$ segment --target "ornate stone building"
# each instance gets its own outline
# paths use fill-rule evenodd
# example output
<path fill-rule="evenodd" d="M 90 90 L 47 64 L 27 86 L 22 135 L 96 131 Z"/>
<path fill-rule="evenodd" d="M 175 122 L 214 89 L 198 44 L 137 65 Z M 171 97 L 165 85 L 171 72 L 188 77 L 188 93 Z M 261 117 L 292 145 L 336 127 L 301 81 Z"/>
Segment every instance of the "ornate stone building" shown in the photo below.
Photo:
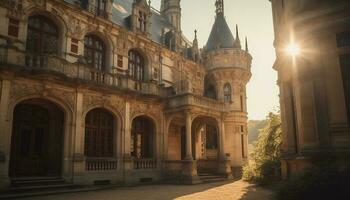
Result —
<path fill-rule="evenodd" d="M 323 153 L 349 152 L 350 143 L 350 87 L 349 83 L 350 77 L 350 4 L 348 0 L 271 0 L 273 13 L 275 33 L 275 45 L 277 57 L 274 67 L 278 72 L 279 79 L 281 112 L 283 128 L 283 150 L 282 171 L 283 177 L 287 178 L 309 166 L 311 156 Z M 298 45 L 300 49 L 299 55 L 290 56 L 285 50 L 288 45 L 293 44 L 294 51 Z"/>
<path fill-rule="evenodd" d="M 196 33 L 192 43 L 181 32 L 181 13 L 180 0 L 162 0 L 160 12 L 153 8 L 144 0 L 0 0 L 0 185 L 3 189 L 15 180 L 37 177 L 59 177 L 70 183 L 86 185 L 102 183 L 121 184 L 164 181 L 191 183 L 200 182 L 200 173 L 214 173 L 229 178 L 236 174 L 247 160 L 247 122 L 246 85 L 251 76 L 250 68 L 252 58 L 246 49 L 242 50 L 238 34 L 234 38 L 225 20 L 223 0 L 216 0 L 216 20 L 206 46 L 199 50 Z"/>

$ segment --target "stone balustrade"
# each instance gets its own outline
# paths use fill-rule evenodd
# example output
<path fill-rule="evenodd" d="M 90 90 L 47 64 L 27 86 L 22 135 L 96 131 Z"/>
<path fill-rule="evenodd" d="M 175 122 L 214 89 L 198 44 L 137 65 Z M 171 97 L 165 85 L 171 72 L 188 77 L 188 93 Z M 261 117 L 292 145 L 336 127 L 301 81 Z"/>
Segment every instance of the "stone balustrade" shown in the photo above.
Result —
<path fill-rule="evenodd" d="M 87 158 L 85 162 L 85 170 L 88 171 L 109 171 L 116 170 L 117 168 L 117 163 L 118 163 L 116 159 L 104 158 Z"/>
<path fill-rule="evenodd" d="M 52 73 L 58 75 L 62 75 L 73 80 L 78 80 L 82 83 L 90 83 L 102 87 L 114 89 L 129 90 L 144 94 L 157 96 L 166 95 L 160 86 L 155 82 L 147 81 L 149 82 L 143 82 L 137 81 L 125 75 L 107 72 L 93 68 L 81 63 L 71 63 L 55 55 L 36 55 L 23 52 L 10 48 L 6 49 L 4 48 L 0 48 L 0 66 L 8 68 L 12 67 L 17 69 L 26 70 L 33 72 L 43 72 Z"/>
<path fill-rule="evenodd" d="M 207 109 L 215 110 L 220 112 L 224 112 L 228 110 L 227 106 L 222 102 L 220 102 L 216 100 L 201 96 L 187 93 L 189 94 L 184 94 L 173 97 L 169 99 L 168 104 L 167 106 L 170 108 L 176 108 L 184 106 L 193 105 L 204 108 L 209 108 Z"/>
<path fill-rule="evenodd" d="M 156 169 L 157 167 L 157 160 L 155 159 L 135 159 L 133 160 L 134 168 L 135 169 Z"/>

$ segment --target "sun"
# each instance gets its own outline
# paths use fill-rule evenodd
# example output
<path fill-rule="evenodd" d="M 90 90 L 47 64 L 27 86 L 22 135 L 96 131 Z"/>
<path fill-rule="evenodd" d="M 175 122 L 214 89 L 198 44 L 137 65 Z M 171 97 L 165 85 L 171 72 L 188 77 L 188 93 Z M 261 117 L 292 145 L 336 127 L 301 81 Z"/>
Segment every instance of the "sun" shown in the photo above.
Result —
<path fill-rule="evenodd" d="M 285 49 L 288 54 L 292 56 L 296 56 L 300 54 L 300 48 L 298 44 L 294 43 L 290 43 L 286 48 L 287 49 Z"/>

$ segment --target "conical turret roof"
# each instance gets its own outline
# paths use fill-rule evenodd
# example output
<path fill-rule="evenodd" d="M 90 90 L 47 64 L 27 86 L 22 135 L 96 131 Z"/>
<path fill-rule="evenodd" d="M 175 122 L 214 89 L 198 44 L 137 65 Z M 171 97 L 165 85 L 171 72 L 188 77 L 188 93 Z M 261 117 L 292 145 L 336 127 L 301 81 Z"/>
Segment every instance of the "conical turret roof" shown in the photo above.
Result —
<path fill-rule="evenodd" d="M 228 25 L 224 16 L 223 7 L 223 1 L 221 0 L 217 0 L 216 5 L 217 9 L 216 10 L 216 17 L 209 38 L 205 47 L 205 51 L 209 51 L 222 48 L 234 48 L 234 43 L 235 41 L 232 33 Z"/>

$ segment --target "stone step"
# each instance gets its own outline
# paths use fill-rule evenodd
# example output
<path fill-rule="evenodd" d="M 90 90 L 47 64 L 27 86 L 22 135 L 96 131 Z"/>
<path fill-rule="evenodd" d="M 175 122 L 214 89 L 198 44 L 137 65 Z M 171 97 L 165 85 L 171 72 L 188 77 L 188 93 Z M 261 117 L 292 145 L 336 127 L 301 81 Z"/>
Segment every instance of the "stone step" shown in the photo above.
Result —
<path fill-rule="evenodd" d="M 203 183 L 211 183 L 216 182 L 227 181 L 227 178 L 226 177 L 214 174 L 206 173 L 202 173 L 198 174 L 199 178 L 202 182 Z"/>
<path fill-rule="evenodd" d="M 70 189 L 58 189 L 52 190 L 36 191 L 20 193 L 0 193 L 0 199 L 15 199 L 27 197 L 42 196 L 59 194 L 68 193 L 85 192 L 90 191 L 94 191 L 104 189 L 108 189 L 112 187 L 113 186 L 105 186 L 103 187 L 85 187 Z"/>
<path fill-rule="evenodd" d="M 14 187 L 31 186 L 48 185 L 55 185 L 64 184 L 65 182 L 65 180 L 61 178 L 49 178 L 41 179 L 35 178 L 37 179 L 20 179 L 12 180 L 11 182 L 11 186 Z"/>

